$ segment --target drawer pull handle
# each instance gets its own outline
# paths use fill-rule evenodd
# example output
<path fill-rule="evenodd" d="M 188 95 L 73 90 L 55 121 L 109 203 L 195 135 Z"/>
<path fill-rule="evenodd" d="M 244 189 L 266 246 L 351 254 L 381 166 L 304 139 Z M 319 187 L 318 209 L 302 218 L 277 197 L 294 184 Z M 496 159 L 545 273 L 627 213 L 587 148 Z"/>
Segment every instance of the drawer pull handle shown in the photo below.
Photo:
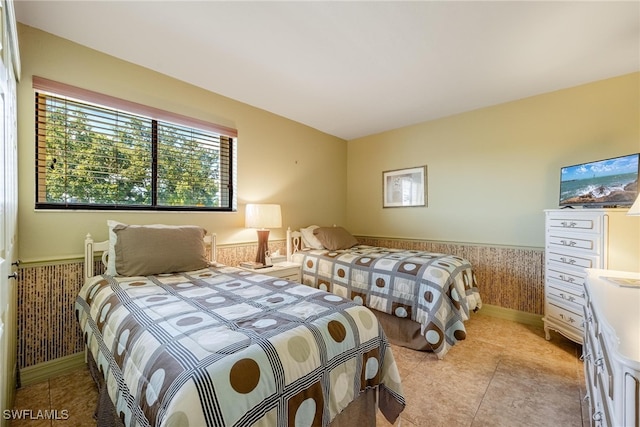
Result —
<path fill-rule="evenodd" d="M 594 413 L 592 417 L 594 421 L 598 422 L 602 421 L 602 413 L 600 412 Z"/>
<path fill-rule="evenodd" d="M 572 247 L 576 245 L 576 242 L 574 241 L 561 240 L 561 244 L 564 246 L 567 246 Z"/>
<path fill-rule="evenodd" d="M 561 222 L 562 227 L 569 228 L 573 228 L 577 225 L 576 222 L 568 222 L 565 221 Z"/>
<path fill-rule="evenodd" d="M 576 260 L 571 258 L 561 257 L 560 259 L 563 263 L 572 265 L 575 264 Z"/>
<path fill-rule="evenodd" d="M 570 276 L 565 276 L 564 274 L 560 274 L 559 276 L 560 280 L 570 283 L 573 283 L 575 280 L 576 279 Z"/>
<path fill-rule="evenodd" d="M 565 296 L 565 294 L 563 293 L 559 293 L 560 297 L 564 300 L 566 300 L 570 302 L 574 302 L 575 301 L 575 297 L 573 295 Z"/>
<path fill-rule="evenodd" d="M 569 316 L 568 317 L 561 313 L 560 315 L 559 313 L 559 317 L 564 320 L 570 322 L 568 323 L 572 323 L 576 322 L 576 320 Z"/>

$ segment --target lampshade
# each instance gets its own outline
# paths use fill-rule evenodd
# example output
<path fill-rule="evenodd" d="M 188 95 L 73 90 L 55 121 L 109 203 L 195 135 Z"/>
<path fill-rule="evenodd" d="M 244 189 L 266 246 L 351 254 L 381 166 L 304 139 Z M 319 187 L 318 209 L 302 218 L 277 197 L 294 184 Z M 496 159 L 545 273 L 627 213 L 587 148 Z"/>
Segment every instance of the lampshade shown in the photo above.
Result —
<path fill-rule="evenodd" d="M 640 216 L 640 193 L 639 193 L 635 201 L 629 210 L 628 209 L 627 215 L 634 216 Z"/>
<path fill-rule="evenodd" d="M 250 228 L 266 229 L 275 228 L 281 228 L 282 226 L 281 209 L 279 204 L 246 204 L 245 221 L 245 227 Z"/>

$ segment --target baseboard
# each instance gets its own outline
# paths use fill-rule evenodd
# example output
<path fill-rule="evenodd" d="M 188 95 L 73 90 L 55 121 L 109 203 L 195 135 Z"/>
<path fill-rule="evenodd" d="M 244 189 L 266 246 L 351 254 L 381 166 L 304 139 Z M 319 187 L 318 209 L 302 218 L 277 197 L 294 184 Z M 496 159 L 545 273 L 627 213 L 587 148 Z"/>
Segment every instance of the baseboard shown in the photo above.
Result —
<path fill-rule="evenodd" d="M 66 356 L 21 369 L 19 373 L 20 377 L 21 386 L 25 386 L 45 381 L 52 378 L 80 369 L 85 366 L 85 352 L 80 352 L 67 356 Z"/>
<path fill-rule="evenodd" d="M 481 309 L 477 312 L 480 314 L 512 321 L 542 328 L 544 325 L 542 319 L 543 315 L 539 315 L 493 305 L 483 304 Z"/>

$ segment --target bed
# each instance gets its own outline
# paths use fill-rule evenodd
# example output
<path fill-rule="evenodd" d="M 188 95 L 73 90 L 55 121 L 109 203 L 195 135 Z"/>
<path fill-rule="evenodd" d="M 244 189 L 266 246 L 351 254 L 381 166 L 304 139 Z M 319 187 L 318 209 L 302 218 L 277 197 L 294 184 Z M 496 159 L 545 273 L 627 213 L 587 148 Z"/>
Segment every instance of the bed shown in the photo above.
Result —
<path fill-rule="evenodd" d="M 399 372 L 385 334 L 371 311 L 353 302 L 315 288 L 215 263 L 215 238 L 199 227 L 140 226 L 109 223 L 109 241 L 95 243 L 89 234 L 85 240 L 85 282 L 76 300 L 76 314 L 86 346 L 87 362 L 99 388 L 98 425 L 153 426 L 198 426 L 375 425 L 377 408 L 391 424 L 397 420 L 405 404 Z M 107 273 L 93 276 L 94 254 L 104 251 L 103 260 Z M 204 243 L 206 239 L 212 247 L 207 254 Z"/>
<path fill-rule="evenodd" d="M 418 350 L 433 351 L 441 360 L 452 346 L 466 338 L 465 322 L 470 318 L 470 313 L 481 308 L 482 303 L 472 266 L 466 259 L 452 255 L 413 250 L 385 248 L 362 245 L 343 227 L 319 227 L 314 225 L 295 231 L 287 230 L 287 260 L 302 265 L 302 283 L 352 300 L 369 308 L 375 313 L 392 343 Z"/>

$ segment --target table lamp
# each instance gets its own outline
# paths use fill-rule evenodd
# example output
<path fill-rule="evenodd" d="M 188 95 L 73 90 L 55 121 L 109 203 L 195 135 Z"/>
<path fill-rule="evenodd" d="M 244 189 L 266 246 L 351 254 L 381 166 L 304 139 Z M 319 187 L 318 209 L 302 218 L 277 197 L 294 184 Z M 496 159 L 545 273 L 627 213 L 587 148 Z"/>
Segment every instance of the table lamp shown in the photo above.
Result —
<path fill-rule="evenodd" d="M 258 236 L 258 246 L 256 258 L 256 262 L 265 264 L 265 255 L 268 250 L 268 241 L 269 233 L 271 228 L 282 228 L 281 208 L 279 204 L 247 204 L 245 215 L 245 227 L 250 228 L 256 228 Z"/>

